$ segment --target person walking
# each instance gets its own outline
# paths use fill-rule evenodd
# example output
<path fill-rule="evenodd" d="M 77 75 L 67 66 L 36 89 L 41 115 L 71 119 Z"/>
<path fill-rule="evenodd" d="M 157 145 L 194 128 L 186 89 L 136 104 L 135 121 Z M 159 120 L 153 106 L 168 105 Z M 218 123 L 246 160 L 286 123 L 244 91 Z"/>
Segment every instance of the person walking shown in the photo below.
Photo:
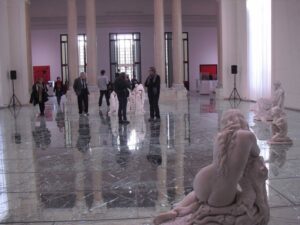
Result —
<path fill-rule="evenodd" d="M 117 79 L 115 81 L 114 88 L 115 86 L 115 91 L 117 94 L 118 99 L 119 103 L 118 116 L 120 125 L 121 124 L 128 124 L 129 122 L 127 119 L 126 111 L 127 109 L 127 99 L 129 96 L 130 82 L 129 83 L 126 79 L 125 73 L 121 73 Z"/>
<path fill-rule="evenodd" d="M 101 70 L 100 73 L 101 74 L 98 78 L 97 81 L 98 87 L 100 91 L 100 95 L 98 104 L 100 109 L 101 105 L 102 107 L 102 101 L 104 95 L 105 97 L 107 106 L 109 106 L 110 105 L 109 100 L 108 90 L 107 88 L 108 82 L 109 84 L 108 78 L 105 74 L 106 71 L 105 70 Z"/>
<path fill-rule="evenodd" d="M 155 116 L 158 122 L 160 119 L 160 114 L 159 107 L 158 103 L 160 94 L 160 77 L 156 72 L 156 71 L 155 67 L 150 67 L 149 71 L 149 75 L 146 80 L 145 85 L 145 87 L 147 87 L 148 96 L 150 107 L 150 117 L 148 121 L 150 122 L 154 121 Z"/>
<path fill-rule="evenodd" d="M 40 77 L 35 83 L 32 87 L 32 91 L 30 101 L 34 106 L 37 104 L 39 104 L 40 114 L 40 116 L 44 116 L 45 106 L 45 102 L 49 100 L 48 99 L 47 87 L 44 83 L 43 81 L 44 81 L 43 77 Z"/>
<path fill-rule="evenodd" d="M 74 80 L 73 88 L 77 96 L 79 113 L 81 116 L 84 110 L 84 115 L 88 116 L 88 97 L 89 93 L 88 86 L 86 79 L 86 74 L 85 72 L 81 72 L 79 77 Z M 84 109 L 83 107 L 84 105 Z"/>
<path fill-rule="evenodd" d="M 63 86 L 63 84 L 60 78 L 61 77 L 57 77 L 57 80 L 55 82 L 54 88 L 53 90 L 55 93 L 57 100 L 58 105 L 60 106 L 61 98 L 64 93 Z"/>

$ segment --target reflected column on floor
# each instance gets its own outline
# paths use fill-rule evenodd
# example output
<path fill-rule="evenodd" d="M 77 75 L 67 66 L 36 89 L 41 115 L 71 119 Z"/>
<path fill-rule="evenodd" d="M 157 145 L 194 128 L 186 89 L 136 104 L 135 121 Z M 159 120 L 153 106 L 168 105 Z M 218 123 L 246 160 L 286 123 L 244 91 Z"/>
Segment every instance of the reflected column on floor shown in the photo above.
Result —
<path fill-rule="evenodd" d="M 94 159 L 92 160 L 93 166 L 93 174 L 92 178 L 93 180 L 94 200 L 93 204 L 91 208 L 91 211 L 98 212 L 102 212 L 106 210 L 106 205 L 103 200 L 102 191 L 103 186 L 102 177 L 102 159 L 103 149 L 97 149 L 97 152 L 93 152 L 94 157 L 91 157 Z"/>
<path fill-rule="evenodd" d="M 176 182 L 175 191 L 176 195 L 175 200 L 181 200 L 184 195 L 184 154 L 185 146 L 184 148 L 185 136 L 185 126 L 184 115 L 179 115 L 174 118 L 176 118 L 176 122 L 175 126 L 177 129 L 176 128 L 175 141 L 176 159 L 175 170 Z"/>
<path fill-rule="evenodd" d="M 167 182 L 167 145 L 164 144 L 166 139 L 165 132 L 162 132 L 166 130 L 167 120 L 162 119 L 160 122 L 160 134 L 163 134 L 158 138 L 160 138 L 161 156 L 161 165 L 157 167 L 157 181 L 158 199 L 157 204 L 158 204 L 156 208 L 158 211 L 162 207 L 169 207 L 168 205 L 168 201 Z"/>
<path fill-rule="evenodd" d="M 87 209 L 84 197 L 84 180 L 85 176 L 84 167 L 84 153 L 78 151 L 74 151 L 74 155 L 75 163 L 76 167 L 74 169 L 76 170 L 75 187 L 76 197 L 76 201 L 74 210 L 79 213 L 82 213 L 86 211 Z"/>

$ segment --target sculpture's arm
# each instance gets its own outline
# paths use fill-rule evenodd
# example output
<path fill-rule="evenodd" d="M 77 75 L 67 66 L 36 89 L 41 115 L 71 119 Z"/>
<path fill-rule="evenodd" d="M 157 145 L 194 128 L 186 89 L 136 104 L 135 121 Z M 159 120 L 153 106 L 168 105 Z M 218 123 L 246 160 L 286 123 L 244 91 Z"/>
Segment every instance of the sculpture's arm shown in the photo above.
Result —
<path fill-rule="evenodd" d="M 252 132 L 252 135 L 250 136 L 252 144 L 250 152 L 250 156 L 254 157 L 258 157 L 260 153 L 260 150 L 257 144 L 257 141 L 255 136 Z"/>

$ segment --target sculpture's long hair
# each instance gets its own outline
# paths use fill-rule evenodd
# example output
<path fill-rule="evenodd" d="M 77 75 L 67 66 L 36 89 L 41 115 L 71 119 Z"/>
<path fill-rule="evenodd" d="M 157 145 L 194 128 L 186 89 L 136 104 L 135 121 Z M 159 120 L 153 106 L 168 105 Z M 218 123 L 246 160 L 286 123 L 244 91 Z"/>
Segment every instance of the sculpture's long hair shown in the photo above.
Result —
<path fill-rule="evenodd" d="M 236 132 L 241 129 L 245 129 L 249 130 L 249 127 L 247 122 L 245 118 L 241 112 L 239 110 L 235 109 L 230 109 L 223 114 L 221 121 L 221 129 L 216 139 L 214 160 L 218 167 L 218 172 L 223 175 L 227 174 L 226 162 L 230 156 L 230 150 L 235 147 L 236 137 Z"/>

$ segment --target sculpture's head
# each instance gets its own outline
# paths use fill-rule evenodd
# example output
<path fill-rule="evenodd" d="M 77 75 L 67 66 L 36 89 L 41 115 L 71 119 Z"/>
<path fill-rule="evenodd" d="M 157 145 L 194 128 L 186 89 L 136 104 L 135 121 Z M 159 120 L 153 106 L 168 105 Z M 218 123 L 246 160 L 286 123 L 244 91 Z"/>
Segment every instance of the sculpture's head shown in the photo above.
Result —
<path fill-rule="evenodd" d="M 247 122 L 240 110 L 234 109 L 228 109 L 223 115 L 221 121 L 221 129 L 217 137 L 215 145 L 214 156 L 214 161 L 218 166 L 219 171 L 223 174 L 227 174 L 227 161 L 230 157 L 230 151 L 235 144 L 236 135 L 237 131 L 241 129 L 245 130 L 249 130 L 249 127 Z"/>
<path fill-rule="evenodd" d="M 276 90 L 281 86 L 281 82 L 279 81 L 275 81 L 273 84 L 275 90 Z"/>
<path fill-rule="evenodd" d="M 221 131 L 226 130 L 237 130 L 242 129 L 249 130 L 249 127 L 247 122 L 244 116 L 239 109 L 228 109 L 223 115 L 221 121 Z"/>

